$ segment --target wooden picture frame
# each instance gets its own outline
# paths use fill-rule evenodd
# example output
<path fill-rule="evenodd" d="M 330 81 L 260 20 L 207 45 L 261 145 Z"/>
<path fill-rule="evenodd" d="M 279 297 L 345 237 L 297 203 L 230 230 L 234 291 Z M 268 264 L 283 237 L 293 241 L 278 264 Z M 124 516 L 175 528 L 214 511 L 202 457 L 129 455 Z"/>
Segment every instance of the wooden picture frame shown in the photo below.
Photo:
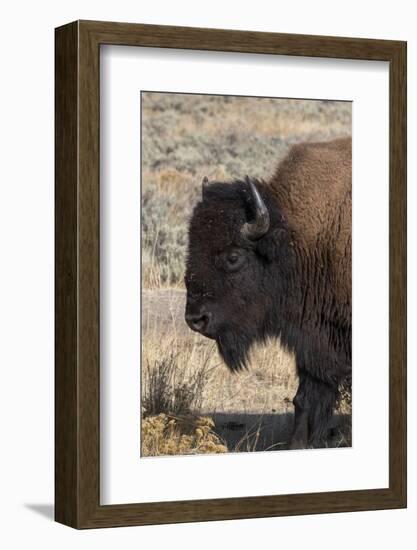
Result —
<path fill-rule="evenodd" d="M 406 507 L 406 42 L 331 37 L 86 21 L 77 21 L 56 29 L 56 297 L 55 443 L 56 521 L 77 528 L 90 528 L 263 517 L 398 508 Z M 389 488 L 378 489 L 237 498 L 115 505 L 100 505 L 99 430 L 100 422 L 99 281 L 99 66 L 100 46 L 106 44 L 299 56 L 388 61 L 389 65 L 390 97 L 389 167 L 389 345 Z"/>

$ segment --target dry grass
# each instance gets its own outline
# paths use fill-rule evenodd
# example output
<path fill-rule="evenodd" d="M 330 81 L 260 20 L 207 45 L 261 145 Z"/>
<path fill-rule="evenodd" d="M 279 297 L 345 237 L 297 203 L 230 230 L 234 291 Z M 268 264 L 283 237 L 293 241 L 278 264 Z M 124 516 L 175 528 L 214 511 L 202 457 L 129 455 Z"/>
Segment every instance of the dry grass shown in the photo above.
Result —
<path fill-rule="evenodd" d="M 143 417 L 165 413 L 173 415 L 189 415 L 193 411 L 201 409 L 203 392 L 208 381 L 210 372 L 208 368 L 209 356 L 203 357 L 201 362 L 196 362 L 197 368 L 190 368 L 192 361 L 191 356 L 187 354 L 187 346 L 183 346 L 181 350 L 174 353 L 173 348 L 179 345 L 173 345 L 159 358 L 150 358 L 148 353 L 146 357 L 146 366 L 143 372 L 142 383 L 143 387 L 142 406 L 142 413 Z M 152 349 L 156 349 L 153 344 Z"/>
<path fill-rule="evenodd" d="M 287 100 L 280 100 L 265 98 L 226 97 L 205 97 L 205 105 L 201 105 L 202 96 L 188 96 L 187 100 L 189 104 L 188 111 L 182 114 L 176 129 L 179 136 L 186 137 L 197 128 L 199 133 L 210 139 L 225 133 L 225 127 L 230 135 L 244 132 L 251 135 L 259 135 L 291 139 L 294 135 L 307 134 L 314 134 L 319 138 L 327 133 L 327 124 L 331 125 L 333 129 L 337 129 L 341 132 L 345 131 L 345 120 L 332 120 L 333 113 L 323 101 L 322 110 L 322 123 L 318 126 L 316 105 L 312 108 L 312 101 L 298 100 L 293 109 Z M 161 102 L 161 94 L 156 94 L 145 103 L 145 109 L 150 108 Z M 177 100 L 181 101 L 184 96 L 176 95 Z"/>

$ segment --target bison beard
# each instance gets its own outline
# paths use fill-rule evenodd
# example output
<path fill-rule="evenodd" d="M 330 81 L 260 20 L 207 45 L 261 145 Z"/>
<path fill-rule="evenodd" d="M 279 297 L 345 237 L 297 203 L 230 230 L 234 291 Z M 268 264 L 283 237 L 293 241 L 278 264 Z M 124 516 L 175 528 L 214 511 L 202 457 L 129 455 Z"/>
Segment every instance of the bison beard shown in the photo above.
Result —
<path fill-rule="evenodd" d="M 295 419 L 290 448 L 319 447 L 327 444 L 329 421 L 340 396 L 339 387 L 351 378 L 351 139 L 324 143 L 301 144 L 293 147 L 268 183 L 249 179 L 227 183 L 203 181 L 203 200 L 195 208 L 190 224 L 186 279 L 187 293 L 186 319 L 192 329 L 216 340 L 219 353 L 230 370 L 237 372 L 247 367 L 251 346 L 256 342 L 265 342 L 270 338 L 279 338 L 282 344 L 295 354 L 299 385 L 294 401 Z"/>
<path fill-rule="evenodd" d="M 222 331 L 220 335 L 217 337 L 216 341 L 219 353 L 227 366 L 231 371 L 236 372 L 247 368 L 249 360 L 249 353 L 251 345 L 254 341 L 254 337 L 246 335 L 242 333 L 236 334 L 230 331 Z"/>

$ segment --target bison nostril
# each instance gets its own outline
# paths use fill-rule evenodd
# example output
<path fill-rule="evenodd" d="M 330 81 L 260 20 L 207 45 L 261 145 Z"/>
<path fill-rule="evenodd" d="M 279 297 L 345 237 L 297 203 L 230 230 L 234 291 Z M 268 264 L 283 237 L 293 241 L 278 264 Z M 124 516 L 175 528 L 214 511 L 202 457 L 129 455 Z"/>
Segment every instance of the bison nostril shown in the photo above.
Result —
<path fill-rule="evenodd" d="M 190 328 L 198 332 L 204 333 L 207 329 L 210 320 L 210 316 L 207 312 L 203 314 L 186 314 L 186 321 Z"/>

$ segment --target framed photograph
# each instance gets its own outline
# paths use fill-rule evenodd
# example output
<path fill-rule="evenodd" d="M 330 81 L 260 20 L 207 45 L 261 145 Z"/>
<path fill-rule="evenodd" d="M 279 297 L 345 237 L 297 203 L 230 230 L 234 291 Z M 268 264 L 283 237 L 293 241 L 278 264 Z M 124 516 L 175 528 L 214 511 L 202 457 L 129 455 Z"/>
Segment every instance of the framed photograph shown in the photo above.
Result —
<path fill-rule="evenodd" d="M 76 21 L 56 29 L 56 520 L 76 529 L 399 508 L 406 507 L 406 42 L 84 21 Z"/>

